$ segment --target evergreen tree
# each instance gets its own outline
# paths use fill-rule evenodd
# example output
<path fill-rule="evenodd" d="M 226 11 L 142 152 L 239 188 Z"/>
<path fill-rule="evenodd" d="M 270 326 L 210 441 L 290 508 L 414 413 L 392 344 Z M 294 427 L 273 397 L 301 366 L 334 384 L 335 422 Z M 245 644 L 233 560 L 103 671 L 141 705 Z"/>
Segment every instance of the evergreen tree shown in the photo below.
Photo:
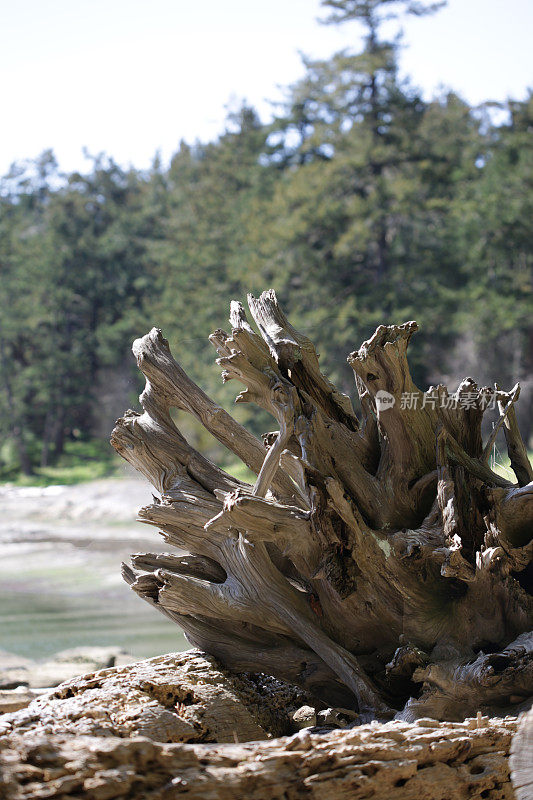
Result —
<path fill-rule="evenodd" d="M 0 185 L 0 364 L 4 377 L 0 390 L 0 470 L 10 465 L 27 472 L 58 457 L 68 436 L 91 437 L 98 401 L 94 393 L 104 369 L 126 364 L 131 340 L 153 325 L 161 326 L 186 370 L 221 403 L 229 402 L 233 390 L 222 387 L 205 337 L 226 317 L 225 298 L 274 286 L 296 325 L 318 343 L 327 373 L 347 392 L 353 388 L 345 356 L 379 324 L 417 318 L 425 332 L 413 341 L 411 365 L 420 385 L 455 376 L 458 359 L 480 382 L 522 380 L 521 424 L 527 434 L 533 409 L 533 281 L 531 213 L 533 99 L 508 102 L 508 119 L 501 123 L 471 107 L 451 91 L 428 102 L 398 72 L 399 37 L 391 34 L 390 19 L 434 12 L 439 5 L 395 0 L 323 0 L 329 24 L 357 24 L 364 33 L 360 50 L 346 49 L 322 61 L 307 61 L 306 76 L 292 87 L 283 114 L 266 126 L 246 103 L 229 113 L 225 133 L 212 143 L 190 146 L 182 142 L 167 170 L 157 156 L 146 174 L 124 169 L 102 155 L 94 159 L 88 174 L 61 175 L 52 152 L 13 168 Z M 271 425 L 270 420 L 242 405 L 236 413 L 258 434 Z M 218 458 L 204 434 L 189 430 L 197 445 Z"/>
<path fill-rule="evenodd" d="M 374 0 L 358 0 L 351 2 L 322 3 L 334 11 L 327 22 L 340 23 L 356 20 L 364 26 L 363 49 L 358 53 L 346 49 L 326 61 L 307 62 L 307 76 L 294 87 L 285 120 L 279 120 L 270 141 L 278 144 L 272 160 L 288 166 L 279 180 L 272 205 L 279 213 L 265 215 L 272 220 L 271 241 L 278 243 L 281 257 L 272 252 L 270 258 L 275 283 L 286 303 L 294 303 L 297 323 L 304 326 L 310 322 L 318 330 L 332 312 L 338 316 L 334 341 L 320 342 L 320 332 L 310 331 L 334 366 L 334 380 L 341 382 L 345 355 L 354 341 L 367 336 L 384 317 L 392 322 L 411 310 L 427 285 L 424 275 L 432 270 L 438 254 L 425 258 L 422 238 L 427 220 L 421 206 L 431 193 L 424 181 L 423 166 L 434 158 L 423 125 L 428 107 L 416 90 L 398 76 L 398 38 L 390 40 L 382 35 L 383 23 L 398 11 L 421 14 L 434 12 L 438 6 Z M 414 347 L 414 372 L 420 378 L 420 352 Z M 316 311 L 315 293 L 326 290 L 327 298 Z M 306 320 L 299 319 L 296 306 L 304 312 Z M 417 270 L 419 280 L 411 281 L 413 270 Z"/>
<path fill-rule="evenodd" d="M 45 305 L 46 297 L 57 289 L 46 281 L 46 260 L 49 255 L 49 240 L 46 215 L 53 189 L 53 184 L 60 180 L 55 159 L 51 151 L 45 151 L 36 161 L 14 165 L 2 183 L 0 197 L 0 364 L 3 376 L 0 392 L 0 433 L 2 440 L 0 463 L 17 464 L 19 469 L 26 474 L 31 474 L 38 457 L 38 436 L 46 406 L 46 362 L 49 354 L 44 330 L 50 322 Z"/>
<path fill-rule="evenodd" d="M 523 434 L 529 439 L 533 433 L 533 151 L 531 144 L 531 133 L 533 129 L 533 93 L 523 101 L 510 101 L 507 105 L 507 120 L 497 126 L 488 119 L 485 148 L 478 160 L 477 179 L 461 183 L 454 202 L 455 225 L 465 271 L 465 288 L 458 323 L 460 334 L 471 332 L 473 339 L 473 360 L 482 380 L 491 383 L 498 378 L 511 385 L 519 379 L 522 385 L 522 397 L 518 407 Z"/>
<path fill-rule="evenodd" d="M 16 440 L 21 468 L 28 473 L 32 463 L 48 464 L 49 458 L 61 455 L 66 437 L 76 430 L 87 436 L 90 431 L 95 400 L 94 391 L 98 368 L 123 358 L 132 337 L 139 327 L 144 281 L 143 243 L 139 201 L 141 184 L 135 175 L 125 173 L 112 162 L 95 159 L 92 172 L 86 176 L 73 173 L 65 184 L 56 173 L 41 175 L 44 162 L 42 157 L 37 164 L 37 181 L 31 172 L 18 170 L 6 183 L 1 220 L 2 312 L 0 322 L 3 367 L 8 377 L 1 399 Z"/>

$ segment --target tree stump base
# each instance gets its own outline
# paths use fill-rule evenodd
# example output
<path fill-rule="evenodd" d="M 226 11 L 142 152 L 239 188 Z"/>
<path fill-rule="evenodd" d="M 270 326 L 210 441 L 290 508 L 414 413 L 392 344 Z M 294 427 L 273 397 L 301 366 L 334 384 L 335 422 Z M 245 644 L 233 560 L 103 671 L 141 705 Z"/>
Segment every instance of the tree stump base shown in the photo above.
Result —
<path fill-rule="evenodd" d="M 289 324 L 272 291 L 247 299 L 257 332 L 251 326 L 240 303 L 231 303 L 231 335 L 219 330 L 211 336 L 225 380 L 236 379 L 246 386 L 236 401 L 252 401 L 273 415 L 280 429 L 258 440 L 204 393 L 173 359 L 167 342 L 156 328 L 132 347 L 147 382 L 141 398 L 144 413 L 127 412 L 114 429 L 111 441 L 117 451 L 149 479 L 159 496 L 138 514 L 141 521 L 157 526 L 168 544 L 189 554 L 136 554 L 122 574 L 137 594 L 182 627 L 189 641 L 235 672 L 262 672 L 296 685 L 327 703 L 356 711 L 360 721 L 429 718 L 460 721 L 481 711 L 486 716 L 514 714 L 533 693 L 533 470 L 518 429 L 514 407 L 520 391 L 478 386 L 467 377 L 453 394 L 441 385 L 422 391 L 412 382 L 406 352 L 417 323 L 382 326 L 347 359 L 355 374 L 361 412 L 322 375 L 313 343 Z M 189 412 L 258 476 L 251 485 L 224 472 L 190 446 L 172 420 L 172 408 Z M 512 483 L 491 470 L 488 462 L 496 434 L 503 429 L 516 482 Z M 499 418 L 488 440 L 482 440 L 482 418 L 491 404 L 499 409 Z"/>

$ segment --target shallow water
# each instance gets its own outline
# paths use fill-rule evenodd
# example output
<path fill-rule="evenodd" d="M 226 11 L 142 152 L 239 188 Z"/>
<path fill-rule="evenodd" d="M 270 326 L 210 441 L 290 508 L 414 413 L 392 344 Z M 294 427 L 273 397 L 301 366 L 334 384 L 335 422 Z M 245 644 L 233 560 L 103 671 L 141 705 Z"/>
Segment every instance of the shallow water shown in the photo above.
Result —
<path fill-rule="evenodd" d="M 189 646 L 180 630 L 148 607 L 141 610 L 133 597 L 117 603 L 118 598 L 105 595 L 97 599 L 80 596 L 71 597 L 65 610 L 65 595 L 50 593 L 37 597 L 29 593 L 20 593 L 15 602 L 11 596 L 0 593 L 0 649 L 34 659 L 44 658 L 62 650 L 80 646 L 120 646 L 137 657 L 148 657 L 166 652 L 183 650 Z"/>
<path fill-rule="evenodd" d="M 139 481 L 122 481 L 100 481 L 87 485 L 83 493 L 79 487 L 63 487 L 55 492 L 28 494 L 0 489 L 0 649 L 35 659 L 44 658 L 64 649 L 81 646 L 121 646 L 137 657 L 146 657 L 189 647 L 180 629 L 135 595 L 120 578 L 120 565 L 134 552 L 168 550 L 154 529 L 134 521 L 137 508 L 151 499 L 146 485 Z"/>

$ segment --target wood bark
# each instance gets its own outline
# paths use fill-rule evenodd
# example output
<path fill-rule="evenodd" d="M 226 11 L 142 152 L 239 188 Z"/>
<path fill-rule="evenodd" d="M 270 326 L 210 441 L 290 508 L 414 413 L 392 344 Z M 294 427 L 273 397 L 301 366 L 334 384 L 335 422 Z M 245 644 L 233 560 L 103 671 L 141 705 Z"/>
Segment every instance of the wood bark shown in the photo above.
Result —
<path fill-rule="evenodd" d="M 350 399 L 338 391 L 321 372 L 314 344 L 290 325 L 271 290 L 248 301 L 256 332 L 239 303 L 231 303 L 231 335 L 219 329 L 211 337 L 224 380 L 235 379 L 245 385 L 236 402 L 253 402 L 273 415 L 280 429 L 258 440 L 204 394 L 173 359 L 167 342 L 157 328 L 134 343 L 133 350 L 147 381 L 141 400 L 143 414 L 128 411 L 111 435 L 114 448 L 149 479 L 160 496 L 138 513 L 141 520 L 158 527 L 167 543 L 190 555 L 136 554 L 122 574 L 135 592 L 182 627 L 191 643 L 216 657 L 231 670 L 263 672 L 298 685 L 328 703 L 357 710 L 360 722 L 376 718 L 461 720 L 478 712 L 500 714 L 513 711 L 533 693 L 533 604 L 532 595 L 533 471 L 519 432 L 514 409 L 520 389 L 480 388 L 467 377 L 453 394 L 441 385 L 422 391 L 412 382 L 406 352 L 417 323 L 379 327 L 373 336 L 347 358 L 355 375 L 361 413 L 356 416 Z M 188 444 L 172 420 L 172 407 L 188 411 L 258 475 L 253 485 L 240 482 L 210 462 Z M 494 474 L 487 462 L 493 439 L 482 442 L 482 417 L 490 404 L 498 406 L 516 483 Z"/>

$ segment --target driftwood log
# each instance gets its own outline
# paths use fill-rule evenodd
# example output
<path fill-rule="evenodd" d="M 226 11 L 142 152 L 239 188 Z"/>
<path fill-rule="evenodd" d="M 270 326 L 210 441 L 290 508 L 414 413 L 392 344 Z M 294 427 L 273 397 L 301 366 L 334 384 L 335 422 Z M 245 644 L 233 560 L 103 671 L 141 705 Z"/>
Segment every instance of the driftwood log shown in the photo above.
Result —
<path fill-rule="evenodd" d="M 533 603 L 532 594 L 533 470 L 517 426 L 515 408 L 520 389 L 480 388 L 468 377 L 452 395 L 442 384 L 423 392 L 412 382 L 406 352 L 417 323 L 381 327 L 349 358 L 359 396 L 360 415 L 321 372 L 313 343 L 289 324 L 272 290 L 248 301 L 258 332 L 253 330 L 240 303 L 231 303 L 231 336 L 219 329 L 211 336 L 225 380 L 234 378 L 245 385 L 236 401 L 252 401 L 272 414 L 280 429 L 258 440 L 204 393 L 173 359 L 167 342 L 157 328 L 134 343 L 133 350 L 147 383 L 141 398 L 143 414 L 129 410 L 112 431 L 112 445 L 152 482 L 160 497 L 138 513 L 141 520 L 158 527 L 167 543 L 183 553 L 134 555 L 123 576 L 135 592 L 182 627 L 190 641 L 234 671 L 262 672 L 298 685 L 326 703 L 357 710 L 360 721 L 428 718 L 459 721 L 478 713 L 504 715 L 522 709 L 533 688 Z M 188 411 L 258 476 L 254 484 L 245 484 L 220 469 L 191 447 L 172 421 L 171 408 Z M 494 473 L 487 462 L 499 428 L 505 433 L 515 483 Z M 490 404 L 499 408 L 499 420 L 487 442 L 482 439 L 482 417 Z"/>
<path fill-rule="evenodd" d="M 306 708 L 294 709 L 310 699 L 299 690 L 264 676 L 229 674 L 212 658 L 193 650 L 93 672 L 64 683 L 16 713 L 0 715 L 0 796 L 4 800 L 33 800 L 78 798 L 102 800 L 125 797 L 135 800 L 170 800 L 181 798 L 204 800 L 344 800 L 467 800 L 514 800 L 509 771 L 511 745 L 518 767 L 527 768 L 527 748 L 512 738 L 520 721 L 513 717 L 490 719 L 479 715 L 458 724 L 420 718 L 416 723 L 393 721 L 329 730 L 319 723 L 325 712 L 317 710 L 318 725 L 298 732 L 294 722 Z M 333 727 L 337 726 L 331 713 L 325 713 Z M 530 795 L 516 793 L 521 800 L 530 800 Z"/>
<path fill-rule="evenodd" d="M 0 741 L 7 736 L 39 737 L 62 736 L 87 736 L 131 738 L 144 737 L 163 743 L 230 743 L 265 739 L 292 733 L 296 730 L 291 719 L 291 714 L 310 699 L 301 690 L 264 676 L 236 675 L 223 670 L 213 658 L 192 650 L 88 673 L 64 682 L 35 699 L 24 709 L 13 713 L 0 714 Z"/>
<path fill-rule="evenodd" d="M 336 730 L 324 734 L 304 731 L 291 737 L 241 744 L 164 744 L 142 737 L 131 739 L 59 735 L 47 737 L 13 735 L 0 742 L 0 790 L 5 800 L 34 800 L 80 798 L 87 800 L 111 800 L 124 797 L 134 800 L 343 800 L 498 800 L 515 800 L 509 776 L 509 749 L 516 722 L 482 720 L 479 727 L 468 728 L 469 723 L 433 723 L 426 725 L 392 722 L 382 725 L 365 725 L 349 730 Z"/>
<path fill-rule="evenodd" d="M 518 729 L 512 741 L 510 764 L 512 784 L 516 795 L 516 800 L 532 800 L 533 796 L 533 707 L 526 714 L 522 715 Z"/>

